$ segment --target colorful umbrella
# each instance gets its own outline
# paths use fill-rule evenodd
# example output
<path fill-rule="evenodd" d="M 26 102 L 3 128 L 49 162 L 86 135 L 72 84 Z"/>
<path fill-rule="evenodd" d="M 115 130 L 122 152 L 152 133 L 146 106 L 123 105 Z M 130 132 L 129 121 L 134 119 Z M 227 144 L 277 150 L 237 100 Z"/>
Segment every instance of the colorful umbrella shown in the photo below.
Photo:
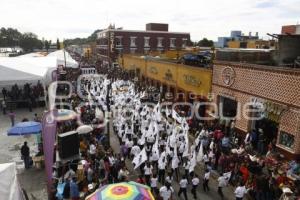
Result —
<path fill-rule="evenodd" d="M 85 199 L 87 200 L 155 200 L 151 192 L 149 187 L 135 182 L 121 182 L 123 183 L 118 183 L 114 184 L 106 185 L 102 187 Z"/>
<path fill-rule="evenodd" d="M 37 134 L 41 133 L 42 127 L 41 128 L 41 123 L 37 122 L 30 121 L 28 122 L 22 122 L 18 123 L 14 126 L 8 130 L 7 135 L 10 136 L 17 136 L 24 135 Z"/>

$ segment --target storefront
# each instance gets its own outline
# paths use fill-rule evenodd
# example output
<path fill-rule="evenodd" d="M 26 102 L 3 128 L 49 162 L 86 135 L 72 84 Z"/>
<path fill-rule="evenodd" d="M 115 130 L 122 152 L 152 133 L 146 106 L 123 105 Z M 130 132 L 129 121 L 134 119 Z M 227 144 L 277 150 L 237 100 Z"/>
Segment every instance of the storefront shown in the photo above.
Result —
<path fill-rule="evenodd" d="M 140 57 L 127 55 L 123 55 L 123 56 L 119 58 L 119 65 L 128 70 L 140 71 L 138 75 L 141 80 L 150 85 L 158 88 L 161 92 L 169 97 L 172 96 L 174 101 L 178 101 L 193 102 L 196 100 L 206 101 L 209 94 L 211 90 L 211 86 L 212 70 L 198 67 L 194 67 L 185 65 L 177 64 L 173 62 L 169 62 L 156 59 L 152 59 L 148 57 Z"/>
<path fill-rule="evenodd" d="M 270 142 L 274 141 L 276 145 L 286 156 L 293 157 L 300 155 L 300 70 L 294 69 L 285 69 L 268 66 L 264 66 L 245 64 L 237 64 L 221 62 L 216 62 L 213 69 L 212 94 L 213 100 L 218 106 L 217 110 L 212 108 L 211 112 L 216 113 L 221 118 L 229 117 L 230 119 L 235 121 L 235 129 L 242 134 L 255 130 L 258 134 L 262 133 L 264 137 L 266 147 Z"/>

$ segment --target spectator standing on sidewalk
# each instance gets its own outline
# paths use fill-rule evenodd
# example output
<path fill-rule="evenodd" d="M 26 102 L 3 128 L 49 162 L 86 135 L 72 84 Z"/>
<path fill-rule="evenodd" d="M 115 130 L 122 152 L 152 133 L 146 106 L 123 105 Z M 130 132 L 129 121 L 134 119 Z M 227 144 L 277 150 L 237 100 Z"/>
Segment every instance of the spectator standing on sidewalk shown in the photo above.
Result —
<path fill-rule="evenodd" d="M 2 107 L 3 115 L 6 115 L 6 109 L 7 105 L 6 107 L 6 101 L 4 99 L 2 102 Z"/>
<path fill-rule="evenodd" d="M 24 162 L 25 168 L 25 169 L 29 169 L 30 165 L 30 150 L 28 146 L 27 147 L 27 143 L 26 140 L 21 148 L 21 155 Z"/>
<path fill-rule="evenodd" d="M 16 115 L 11 109 L 9 113 L 8 114 L 8 115 L 11 121 L 11 126 L 13 127 L 15 123 L 15 119 Z"/>

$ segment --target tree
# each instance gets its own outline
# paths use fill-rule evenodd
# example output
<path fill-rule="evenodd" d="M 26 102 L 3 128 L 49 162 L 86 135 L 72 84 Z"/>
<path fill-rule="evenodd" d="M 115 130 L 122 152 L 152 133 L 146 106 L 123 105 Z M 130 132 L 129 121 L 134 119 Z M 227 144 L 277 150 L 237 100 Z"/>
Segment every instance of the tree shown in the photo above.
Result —
<path fill-rule="evenodd" d="M 34 34 L 29 32 L 30 33 L 24 33 L 20 40 L 20 47 L 23 48 L 24 51 L 27 52 L 33 51 L 35 49 L 41 49 L 43 48 L 43 44 L 42 41 L 37 38 L 37 35 Z"/>
<path fill-rule="evenodd" d="M 51 43 L 51 40 L 45 40 L 44 47 L 48 53 Z"/>
<path fill-rule="evenodd" d="M 198 42 L 197 45 L 201 47 L 213 47 L 214 46 L 214 42 L 211 40 L 206 39 L 208 38 L 204 38 Z"/>
<path fill-rule="evenodd" d="M 58 38 L 56 43 L 57 47 L 58 50 L 61 48 L 60 45 L 59 39 Z"/>

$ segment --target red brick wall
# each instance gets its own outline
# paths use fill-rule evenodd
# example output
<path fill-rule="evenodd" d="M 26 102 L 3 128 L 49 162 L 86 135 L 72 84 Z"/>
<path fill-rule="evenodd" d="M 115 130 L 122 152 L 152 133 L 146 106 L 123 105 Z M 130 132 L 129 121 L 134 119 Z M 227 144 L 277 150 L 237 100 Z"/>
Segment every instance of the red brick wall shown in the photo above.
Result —
<path fill-rule="evenodd" d="M 295 34 L 296 32 L 296 26 L 294 25 L 288 25 L 286 26 L 282 26 L 281 34 Z"/>
<path fill-rule="evenodd" d="M 262 66 L 253 66 L 244 64 L 220 63 L 214 64 L 213 71 L 212 92 L 214 95 L 214 101 L 217 102 L 218 95 L 233 97 L 236 101 L 240 102 L 242 106 L 247 102 L 251 102 L 251 97 L 255 97 L 271 101 L 278 104 L 286 106 L 286 110 L 281 115 L 279 126 L 279 132 L 283 131 L 288 133 L 294 135 L 295 139 L 294 149 L 292 150 L 284 148 L 283 149 L 293 154 L 300 154 L 300 71 L 295 69 L 284 70 L 274 69 Z M 235 73 L 235 80 L 231 86 L 226 86 L 223 81 L 222 72 L 226 66 L 232 67 Z M 236 121 L 236 128 L 246 132 L 249 128 L 250 122 L 242 116 L 242 119 Z"/>
<path fill-rule="evenodd" d="M 259 70 L 253 67 L 244 67 L 246 66 L 251 66 L 246 64 L 233 65 L 229 65 L 223 64 L 215 64 L 213 70 L 213 84 L 224 86 L 226 87 L 222 80 L 222 72 L 223 68 L 227 66 L 231 66 L 235 71 L 236 75 L 234 83 L 232 84 L 230 88 L 259 97 L 277 101 L 278 103 L 282 103 L 298 107 L 300 107 L 300 70 L 294 70 L 290 69 L 285 71 L 275 70 L 276 66 L 273 69 L 269 68 L 269 70 L 261 68 Z"/>

